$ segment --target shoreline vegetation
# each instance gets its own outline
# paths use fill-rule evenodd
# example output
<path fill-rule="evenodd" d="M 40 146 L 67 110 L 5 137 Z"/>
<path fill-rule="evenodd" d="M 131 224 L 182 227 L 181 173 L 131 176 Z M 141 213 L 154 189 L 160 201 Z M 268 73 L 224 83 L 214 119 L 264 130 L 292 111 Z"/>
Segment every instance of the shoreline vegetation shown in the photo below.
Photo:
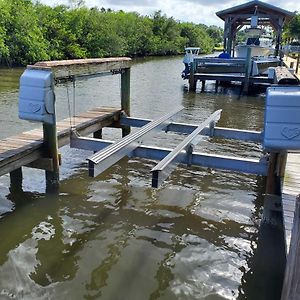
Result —
<path fill-rule="evenodd" d="M 216 26 L 209 26 L 187 22 L 180 22 L 157 11 L 150 16 L 143 16 L 133 12 L 115 11 L 103 8 L 88 8 L 84 6 L 72 6 L 60 5 L 52 7 L 42 4 L 37 1 L 25 0 L 0 0 L 0 66 L 23 66 L 44 60 L 53 60 L 118 56 L 128 56 L 132 57 L 181 54 L 186 46 L 201 48 L 202 53 L 211 53 L 222 41 L 223 30 Z"/>

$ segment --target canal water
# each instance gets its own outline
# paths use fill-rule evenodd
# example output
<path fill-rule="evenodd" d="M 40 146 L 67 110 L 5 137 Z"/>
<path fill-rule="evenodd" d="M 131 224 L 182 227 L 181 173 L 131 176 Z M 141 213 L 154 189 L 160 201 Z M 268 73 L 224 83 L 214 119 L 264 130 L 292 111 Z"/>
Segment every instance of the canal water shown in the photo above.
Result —
<path fill-rule="evenodd" d="M 277 290 L 274 286 L 265 286 L 257 261 L 258 230 L 262 212 L 263 186 L 261 178 L 251 175 L 193 167 L 179 166 L 162 187 L 156 190 L 151 188 L 151 168 L 155 165 L 155 161 L 138 159 L 124 159 L 96 178 L 88 178 L 86 158 L 91 152 L 71 149 L 67 146 L 62 149 L 61 185 L 59 195 L 46 195 L 43 171 L 24 168 L 23 190 L 10 190 L 9 175 L 0 177 L 0 299 L 152 299 L 277 299 L 273 298 L 261 298 L 262 290 Z M 132 116 L 147 118 L 157 118 L 180 105 L 185 108 L 176 121 L 198 124 L 216 110 L 224 109 L 218 126 L 245 129 L 261 130 L 263 124 L 264 96 L 239 97 L 239 89 L 220 87 L 218 95 L 214 91 L 214 83 L 207 83 L 205 92 L 188 93 L 180 76 L 183 66 L 181 57 L 140 59 L 134 62 L 131 73 L 131 106 Z M 96 106 L 120 106 L 120 79 L 118 75 L 77 82 L 75 89 L 70 85 L 57 85 L 57 107 L 58 119 L 77 113 Z M 18 82 L 22 69 L 0 69 L 0 82 L 1 138 L 40 126 L 17 118 Z M 205 137 L 197 147 L 199 151 L 245 157 L 260 157 L 261 145 Z M 183 139 L 183 135 L 159 133 L 144 143 L 166 147 L 174 147 Z M 103 139 L 120 139 L 120 129 L 104 129 Z"/>

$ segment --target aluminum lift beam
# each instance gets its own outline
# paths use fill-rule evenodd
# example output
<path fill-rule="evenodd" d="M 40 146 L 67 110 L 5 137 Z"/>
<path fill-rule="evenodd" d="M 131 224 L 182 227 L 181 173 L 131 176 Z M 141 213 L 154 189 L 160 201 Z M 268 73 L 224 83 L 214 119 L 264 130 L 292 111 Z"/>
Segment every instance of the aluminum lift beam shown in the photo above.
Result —
<path fill-rule="evenodd" d="M 89 176 L 94 177 L 101 173 L 117 162 L 125 156 L 132 155 L 132 152 L 138 147 L 141 140 L 144 136 L 150 133 L 154 133 L 154 130 L 161 130 L 167 127 L 171 122 L 171 118 L 176 114 L 184 108 L 179 106 L 178 108 L 156 120 L 149 123 L 144 126 L 138 131 L 130 134 L 123 138 L 119 141 L 113 144 L 93 155 L 88 158 L 89 172 Z"/>
<path fill-rule="evenodd" d="M 152 187 L 158 188 L 163 181 L 168 178 L 171 173 L 176 167 L 179 162 L 180 164 L 180 160 L 178 157 L 181 152 L 185 150 L 188 157 L 188 165 L 192 155 L 194 146 L 203 138 L 200 134 L 205 127 L 209 126 L 212 131 L 214 126 L 214 125 L 220 118 L 222 110 L 219 110 L 215 112 L 198 126 L 193 132 L 189 135 L 170 153 L 151 170 L 152 174 Z"/>
<path fill-rule="evenodd" d="M 202 167 L 233 171 L 264 176 L 267 176 L 268 163 L 267 159 L 263 157 L 261 160 L 256 159 L 242 158 L 196 152 L 191 154 L 191 159 L 188 158 L 185 152 L 181 152 L 178 156 L 178 161 L 183 164 L 188 164 L 189 162 L 194 166 L 198 166 Z M 70 144 L 71 148 L 94 151 L 99 151 L 113 144 L 115 142 L 105 140 L 83 137 L 72 137 Z M 157 147 L 144 146 L 140 145 L 133 152 L 132 156 L 135 157 L 156 160 L 161 160 L 171 153 L 172 149 Z"/>
<path fill-rule="evenodd" d="M 209 127 L 204 128 L 200 135 L 217 137 L 229 139 L 247 141 L 261 143 L 263 138 L 263 133 L 258 131 L 248 130 L 242 130 L 233 128 L 229 128 L 219 127 L 215 126 L 212 132 Z M 172 123 L 168 125 L 166 131 L 189 134 L 193 132 L 197 127 L 197 125 L 176 122 L 172 122 Z M 120 122 L 121 125 L 135 127 L 142 127 L 153 120 L 140 118 L 128 117 L 122 116 Z"/>

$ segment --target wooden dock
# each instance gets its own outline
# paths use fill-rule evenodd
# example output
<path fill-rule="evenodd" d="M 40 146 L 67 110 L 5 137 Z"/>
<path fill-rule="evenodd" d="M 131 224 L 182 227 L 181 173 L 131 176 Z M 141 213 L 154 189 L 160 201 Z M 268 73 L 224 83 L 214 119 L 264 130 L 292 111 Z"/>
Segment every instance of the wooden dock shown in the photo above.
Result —
<path fill-rule="evenodd" d="M 300 153 L 288 153 L 283 185 L 282 194 L 283 217 L 285 233 L 286 251 L 287 259 L 284 283 L 281 300 L 293 300 L 300 299 L 300 225 L 300 200 L 299 196 L 300 192 Z"/>
<path fill-rule="evenodd" d="M 288 153 L 285 172 L 282 193 L 283 216 L 284 220 L 285 236 L 287 254 L 289 251 L 291 239 L 291 235 L 294 217 L 296 198 L 300 193 L 300 153 Z"/>
<path fill-rule="evenodd" d="M 22 186 L 22 167 L 25 166 L 45 170 L 46 186 L 46 191 L 57 191 L 59 187 L 59 167 L 61 159 L 57 149 L 71 142 L 71 135 L 75 133 L 84 136 L 92 133 L 95 138 L 102 138 L 102 128 L 108 126 L 121 128 L 123 137 L 130 132 L 130 127 L 118 125 L 122 113 L 130 117 L 130 73 L 131 59 L 126 57 L 113 57 L 105 58 L 70 60 L 39 62 L 32 66 L 27 67 L 20 79 L 19 104 L 19 117 L 26 120 L 42 122 L 42 128 L 33 130 L 9 137 L 0 141 L 0 176 L 10 173 L 11 186 Z M 61 82 L 72 81 L 75 90 L 75 82 L 82 79 L 119 74 L 121 78 L 120 103 L 120 108 L 95 108 L 76 116 L 69 114 L 69 118 L 56 122 L 55 101 L 55 85 Z"/>
<path fill-rule="evenodd" d="M 197 80 L 201 81 L 212 80 L 217 81 L 236 82 L 240 82 L 242 83 L 246 81 L 246 77 L 244 73 L 228 73 L 218 74 L 212 73 L 214 74 L 204 73 L 195 73 L 194 76 Z M 248 79 L 250 83 L 255 84 L 272 84 L 274 80 L 269 78 L 265 76 L 254 76 L 256 77 L 251 77 Z"/>
<path fill-rule="evenodd" d="M 43 129 L 35 129 L 13 136 L 0 140 L 0 176 L 13 171 L 23 166 L 37 167 L 40 165 L 44 169 L 51 171 L 51 160 L 46 158 L 44 154 Z M 98 131 L 107 126 L 111 126 L 115 121 L 119 120 L 121 110 L 116 108 L 100 108 L 95 108 L 71 118 L 65 119 L 56 123 L 57 131 L 58 147 L 61 147 L 70 143 L 71 129 L 75 129 L 79 134 L 85 136 Z"/>
<path fill-rule="evenodd" d="M 284 56 L 283 61 L 287 68 L 293 68 L 295 71 L 295 75 L 300 81 L 300 77 L 299 60 L 299 53 L 297 58 L 290 57 L 292 56 L 286 55 Z"/>

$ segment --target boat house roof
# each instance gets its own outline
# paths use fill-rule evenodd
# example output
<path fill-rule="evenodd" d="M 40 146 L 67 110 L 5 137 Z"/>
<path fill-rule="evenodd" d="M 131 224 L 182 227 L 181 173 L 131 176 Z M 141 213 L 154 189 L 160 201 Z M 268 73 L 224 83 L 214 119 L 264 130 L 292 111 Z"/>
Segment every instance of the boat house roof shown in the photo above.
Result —
<path fill-rule="evenodd" d="M 295 13 L 283 9 L 267 3 L 258 0 L 254 0 L 243 4 L 219 11 L 216 14 L 218 17 L 225 21 L 227 17 L 236 16 L 244 17 L 248 18 L 255 13 L 260 18 L 264 18 L 268 19 L 272 16 L 284 17 L 287 22 L 294 17 Z"/>
<path fill-rule="evenodd" d="M 224 28 L 224 48 L 230 54 L 233 50 L 233 45 L 236 38 L 236 33 L 240 30 L 246 25 L 252 25 L 251 20 L 253 16 L 257 16 L 257 26 L 271 26 L 275 33 L 276 37 L 276 55 L 278 55 L 281 42 L 282 31 L 283 29 L 284 23 L 289 21 L 296 15 L 294 13 L 272 5 L 258 0 L 254 0 L 246 3 L 217 12 L 216 15 L 220 18 L 225 21 Z"/>

